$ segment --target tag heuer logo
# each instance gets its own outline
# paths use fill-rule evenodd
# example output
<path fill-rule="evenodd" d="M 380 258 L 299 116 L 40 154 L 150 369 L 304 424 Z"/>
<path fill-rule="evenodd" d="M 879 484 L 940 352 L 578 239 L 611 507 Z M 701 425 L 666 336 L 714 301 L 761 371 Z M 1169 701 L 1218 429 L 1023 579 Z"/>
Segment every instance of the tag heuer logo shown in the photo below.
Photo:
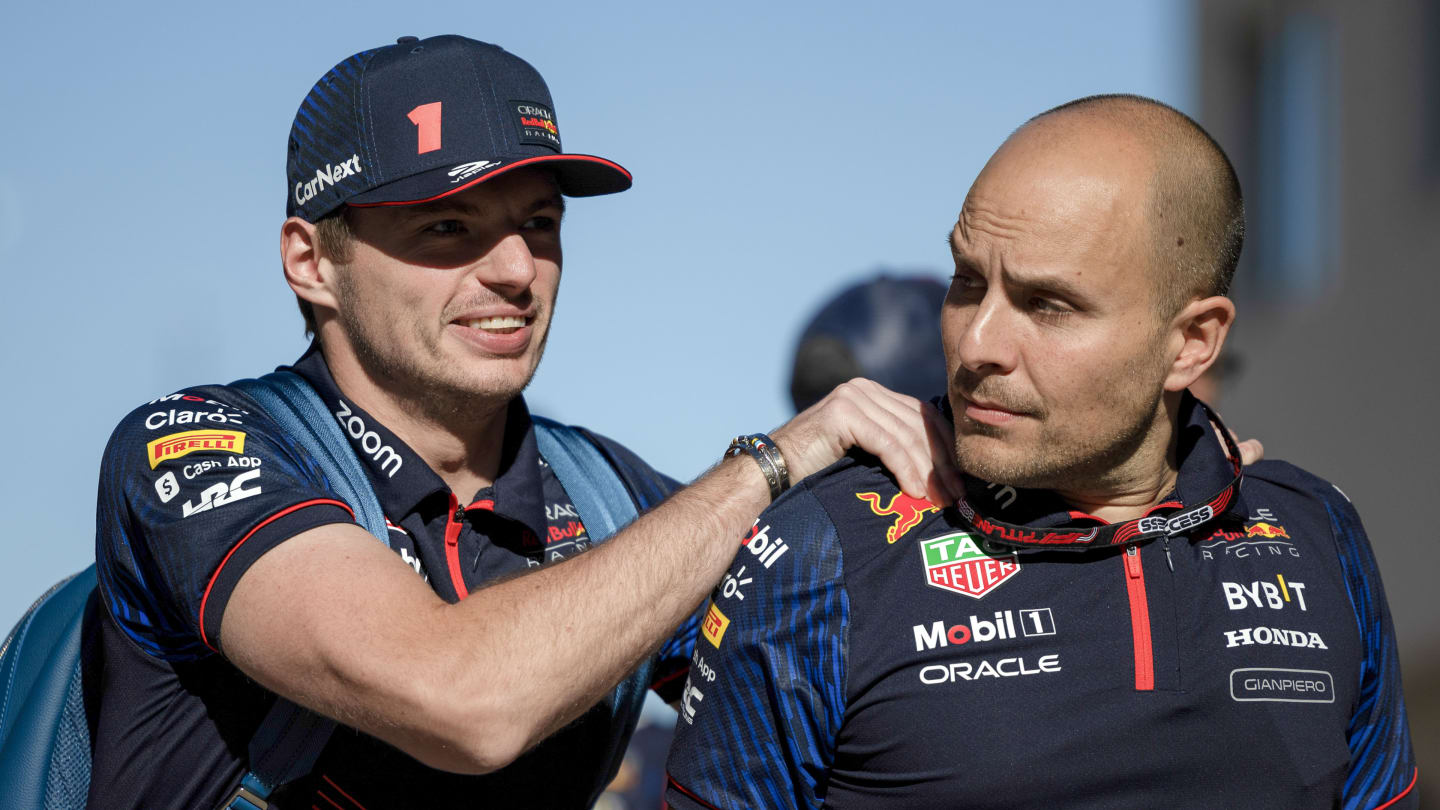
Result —
<path fill-rule="evenodd" d="M 967 533 L 962 532 L 920 541 L 920 547 L 926 571 L 927 582 L 932 586 L 962 594 L 978 600 L 1018 573 L 1020 567 L 1013 552 L 1005 555 L 992 555 L 981 548 L 978 539 Z"/>

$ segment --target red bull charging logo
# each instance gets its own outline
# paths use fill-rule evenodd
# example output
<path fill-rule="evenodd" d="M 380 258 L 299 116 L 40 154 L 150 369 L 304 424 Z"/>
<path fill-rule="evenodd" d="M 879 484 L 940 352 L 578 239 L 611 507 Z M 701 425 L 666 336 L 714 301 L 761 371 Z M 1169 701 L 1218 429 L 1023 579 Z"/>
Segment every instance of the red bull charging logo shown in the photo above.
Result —
<path fill-rule="evenodd" d="M 881 495 L 873 492 L 858 492 L 856 498 L 867 504 L 872 512 L 878 516 L 895 516 L 895 523 L 886 531 L 887 542 L 892 544 L 914 527 L 920 523 L 925 514 L 939 511 L 939 507 L 924 499 L 911 497 L 902 492 L 894 495 L 886 506 L 881 506 Z"/>
<path fill-rule="evenodd" d="M 1290 537 L 1285 529 L 1281 526 L 1264 522 L 1257 522 L 1246 527 L 1246 537 L 1261 537 L 1270 538 L 1283 537 L 1288 539 Z"/>

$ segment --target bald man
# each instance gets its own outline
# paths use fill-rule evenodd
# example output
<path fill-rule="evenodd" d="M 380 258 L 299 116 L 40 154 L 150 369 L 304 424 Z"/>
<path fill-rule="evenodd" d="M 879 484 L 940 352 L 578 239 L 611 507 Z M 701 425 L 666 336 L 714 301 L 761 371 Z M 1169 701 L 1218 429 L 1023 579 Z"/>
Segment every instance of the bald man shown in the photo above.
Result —
<path fill-rule="evenodd" d="M 667 796 L 674 808 L 904 807 L 1307 808 L 1416 807 L 1415 777 L 1391 622 L 1371 550 L 1354 507 L 1338 488 L 1291 465 L 1271 460 L 1242 469 L 1217 417 L 1186 389 L 1215 362 L 1236 314 L 1228 290 L 1244 236 L 1243 204 L 1234 172 L 1222 151 L 1196 123 L 1161 103 L 1129 95 L 1082 98 L 1032 119 L 1001 146 L 971 188 L 949 237 L 956 270 L 941 316 L 949 406 L 968 495 L 945 508 L 906 496 L 873 458 L 854 454 L 792 489 L 761 516 L 708 608 L 685 689 Z"/>

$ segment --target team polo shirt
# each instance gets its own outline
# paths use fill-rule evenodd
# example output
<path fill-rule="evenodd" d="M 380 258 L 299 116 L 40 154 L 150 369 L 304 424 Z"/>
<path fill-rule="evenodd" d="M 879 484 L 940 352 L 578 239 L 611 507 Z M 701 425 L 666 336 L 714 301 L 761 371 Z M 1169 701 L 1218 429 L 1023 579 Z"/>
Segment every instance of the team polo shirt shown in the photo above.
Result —
<path fill-rule="evenodd" d="M 1024 550 L 993 546 L 971 532 L 956 511 L 905 496 L 873 458 L 856 455 L 791 489 L 760 517 L 709 604 L 682 697 L 682 712 L 669 762 L 668 804 L 673 808 L 1217 808 L 1415 807 L 1416 766 L 1407 728 L 1393 629 L 1371 549 L 1355 509 L 1339 489 L 1287 463 L 1268 461 L 1245 468 L 1241 492 L 1225 514 L 1183 536 L 1128 549 Z M 1234 475 L 1200 409 L 1187 397 L 1182 407 L 1177 498 L 1155 509 L 1160 515 L 1214 496 Z M 990 485 L 971 479 L 966 494 L 978 510 L 1011 524 L 1054 527 L 1077 517 L 1054 493 Z"/>
<path fill-rule="evenodd" d="M 99 624 L 104 688 L 96 720 L 91 798 L 94 807 L 214 808 L 244 774 L 247 743 L 275 698 L 228 663 L 220 642 L 226 603 L 242 574 L 265 552 L 310 528 L 337 522 L 354 523 L 350 507 L 331 491 L 313 460 L 247 396 L 228 386 L 199 386 L 153 400 L 128 414 L 114 432 L 103 459 L 97 519 L 97 569 L 104 610 Z M 460 499 L 399 437 L 341 393 L 316 346 L 292 366 L 319 394 L 363 464 L 387 519 L 390 547 L 445 600 L 453 604 L 488 582 L 581 554 L 592 542 L 570 498 L 539 453 L 528 410 L 517 396 L 507 414 L 499 474 L 493 485 Z M 433 770 L 387 744 L 343 726 L 337 728 L 312 773 L 274 794 L 281 808 L 403 808 L 483 804 L 488 807 L 586 807 L 617 768 L 647 684 L 671 700 L 677 696 L 695 634 L 692 619 L 616 692 L 505 769 L 483 776 L 462 776 Z M 594 436 L 642 510 L 662 500 L 676 485 L 614 442 Z M 402 626 L 417 618 L 394 616 Z"/>

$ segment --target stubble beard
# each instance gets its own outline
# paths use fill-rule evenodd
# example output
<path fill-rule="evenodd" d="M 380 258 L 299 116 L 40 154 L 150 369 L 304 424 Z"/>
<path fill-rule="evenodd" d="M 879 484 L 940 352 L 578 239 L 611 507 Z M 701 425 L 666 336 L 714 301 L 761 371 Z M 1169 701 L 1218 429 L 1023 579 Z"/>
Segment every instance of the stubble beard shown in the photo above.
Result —
<path fill-rule="evenodd" d="M 1154 433 L 1155 419 L 1164 416 L 1160 405 L 1164 390 L 1156 380 L 1156 369 L 1146 368 L 1145 357 L 1127 365 L 1119 383 L 1108 388 L 1113 393 L 1097 404 L 1096 413 L 1120 414 L 1120 418 L 1094 429 L 1078 425 L 1053 423 L 1043 412 L 1040 416 L 1041 427 L 1032 448 L 1007 448 L 1010 452 L 985 452 L 984 444 L 1007 441 L 1010 432 L 1004 427 L 975 422 L 957 414 L 955 448 L 957 464 L 967 474 L 988 482 L 1029 489 L 1103 491 L 1108 483 L 1121 477 Z M 1118 395 L 1131 390 L 1145 393 L 1131 397 Z"/>
<path fill-rule="evenodd" d="M 338 321 L 360 364 L 367 374 L 406 410 L 436 423 L 450 425 L 481 419 L 505 407 L 527 387 L 533 376 L 535 368 L 531 368 L 517 386 L 500 381 L 466 379 L 459 373 L 448 373 L 437 353 L 432 356 L 436 369 L 427 369 L 419 362 L 399 352 L 389 351 L 382 347 L 386 342 L 373 333 L 369 325 L 389 316 L 384 310 L 369 303 L 342 274 L 339 278 L 341 300 L 350 305 L 342 305 Z M 432 341 L 418 321 L 405 325 L 411 332 L 410 345 L 431 348 Z M 547 328 L 536 348 L 536 365 L 543 354 L 548 334 Z M 542 320 L 542 311 L 537 313 L 537 321 Z"/>

